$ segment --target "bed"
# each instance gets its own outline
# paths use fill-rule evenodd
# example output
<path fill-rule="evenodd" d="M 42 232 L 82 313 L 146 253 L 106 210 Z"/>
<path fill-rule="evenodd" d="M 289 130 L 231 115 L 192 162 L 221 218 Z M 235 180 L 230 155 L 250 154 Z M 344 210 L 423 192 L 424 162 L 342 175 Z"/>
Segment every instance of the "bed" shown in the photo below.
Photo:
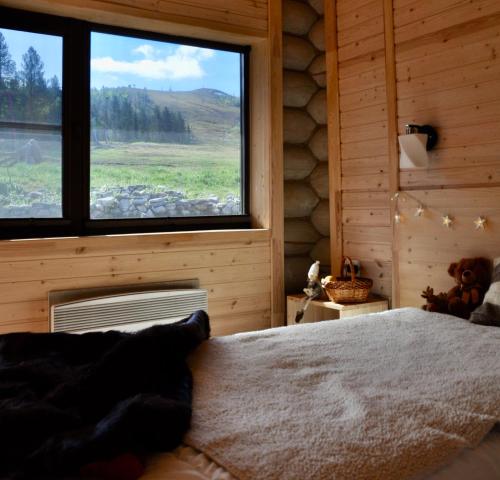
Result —
<path fill-rule="evenodd" d="M 401 309 L 353 318 L 287 327 L 211 339 L 200 347 L 190 359 L 194 380 L 193 422 L 182 446 L 173 452 L 152 457 L 143 480 L 360 479 L 402 480 L 407 478 L 432 480 L 471 479 L 491 480 L 500 478 L 500 434 L 494 427 L 500 420 L 500 328 L 475 325 L 454 317 L 411 309 Z"/>

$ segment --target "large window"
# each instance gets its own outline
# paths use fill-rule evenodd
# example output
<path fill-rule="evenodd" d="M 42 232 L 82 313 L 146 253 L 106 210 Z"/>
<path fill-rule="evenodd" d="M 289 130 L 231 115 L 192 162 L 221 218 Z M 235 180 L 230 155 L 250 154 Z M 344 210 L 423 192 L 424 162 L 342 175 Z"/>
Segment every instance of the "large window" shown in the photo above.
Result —
<path fill-rule="evenodd" d="M 0 8 L 0 224 L 1 238 L 38 236 L 240 227 L 249 227 L 247 187 L 247 84 L 248 48 L 96 25 L 73 20 Z"/>

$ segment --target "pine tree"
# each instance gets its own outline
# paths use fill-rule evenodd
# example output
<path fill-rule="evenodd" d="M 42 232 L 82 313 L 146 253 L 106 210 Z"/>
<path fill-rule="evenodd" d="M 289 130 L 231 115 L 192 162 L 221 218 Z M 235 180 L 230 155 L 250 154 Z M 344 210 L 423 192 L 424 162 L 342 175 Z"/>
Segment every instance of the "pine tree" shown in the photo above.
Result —
<path fill-rule="evenodd" d="M 15 63 L 12 59 L 5 38 L 0 31 L 0 88 L 5 87 L 6 83 L 6 80 L 14 76 L 15 74 Z"/>
<path fill-rule="evenodd" d="M 31 46 L 23 56 L 22 68 L 20 74 L 27 97 L 27 111 L 28 117 L 33 121 L 38 119 L 40 112 L 37 112 L 37 105 L 43 100 L 42 96 L 48 88 L 44 77 L 44 65 L 37 51 Z"/>
<path fill-rule="evenodd" d="M 50 122 L 59 124 L 61 121 L 62 97 L 61 87 L 60 86 L 58 77 L 55 75 L 49 80 L 49 84 L 46 97 L 48 101 L 47 116 L 46 120 Z"/>

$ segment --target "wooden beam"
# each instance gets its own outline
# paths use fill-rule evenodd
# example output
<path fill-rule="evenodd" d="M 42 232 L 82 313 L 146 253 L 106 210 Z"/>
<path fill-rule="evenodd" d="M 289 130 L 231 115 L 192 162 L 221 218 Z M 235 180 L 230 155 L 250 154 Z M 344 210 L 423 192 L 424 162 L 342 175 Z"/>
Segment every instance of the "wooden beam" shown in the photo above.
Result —
<path fill-rule="evenodd" d="M 269 0 L 269 38 L 270 104 L 270 127 L 268 131 L 272 132 L 269 139 L 270 145 L 270 188 L 272 237 L 271 242 L 271 276 L 272 280 L 271 319 L 271 326 L 275 327 L 285 325 L 284 264 L 284 196 L 283 133 L 283 99 L 282 32 L 282 0 Z"/>
<path fill-rule="evenodd" d="M 264 15 L 260 19 L 238 14 L 238 6 L 227 8 L 223 11 L 213 9 L 208 1 L 206 7 L 196 8 L 187 5 L 183 8 L 179 5 L 170 1 L 165 2 L 149 2 L 142 0 L 127 1 L 123 0 L 112 1 L 108 0 L 36 0 L 32 1 L 20 0 L 1 0 L 3 6 L 75 18 L 100 23 L 184 36 L 239 43 L 242 36 L 248 37 L 242 42 L 247 44 L 253 38 L 267 38 L 267 20 Z"/>
<path fill-rule="evenodd" d="M 330 236 L 331 264 L 332 272 L 336 274 L 340 272 L 343 252 L 342 225 L 341 160 L 340 113 L 338 58 L 336 0 L 325 0 L 325 32 L 326 54 L 327 84 L 327 108 L 328 116 L 327 120 L 328 134 L 328 155 L 330 202 Z"/>
<path fill-rule="evenodd" d="M 386 69 L 387 120 L 388 156 L 389 154 L 389 193 L 392 199 L 399 190 L 399 154 L 397 140 L 398 132 L 397 123 L 397 92 L 395 54 L 394 27 L 393 0 L 384 0 L 385 63 Z M 391 201 L 391 212 L 390 219 L 393 233 L 392 238 L 392 307 L 398 307 L 400 303 L 399 292 L 399 255 L 398 226 L 394 220 L 397 204 L 397 200 Z"/>

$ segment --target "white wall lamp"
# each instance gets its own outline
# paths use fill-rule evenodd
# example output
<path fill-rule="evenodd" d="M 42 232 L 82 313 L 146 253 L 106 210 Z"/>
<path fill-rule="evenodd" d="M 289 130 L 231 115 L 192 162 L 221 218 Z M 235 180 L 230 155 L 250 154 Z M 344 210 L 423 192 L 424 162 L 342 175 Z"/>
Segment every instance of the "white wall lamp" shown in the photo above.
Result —
<path fill-rule="evenodd" d="M 418 125 L 408 124 L 406 126 L 405 135 L 398 136 L 401 153 L 400 160 L 400 168 L 424 168 L 428 166 L 429 160 L 428 151 L 432 149 L 436 145 L 438 138 L 436 130 L 431 125 Z"/>

